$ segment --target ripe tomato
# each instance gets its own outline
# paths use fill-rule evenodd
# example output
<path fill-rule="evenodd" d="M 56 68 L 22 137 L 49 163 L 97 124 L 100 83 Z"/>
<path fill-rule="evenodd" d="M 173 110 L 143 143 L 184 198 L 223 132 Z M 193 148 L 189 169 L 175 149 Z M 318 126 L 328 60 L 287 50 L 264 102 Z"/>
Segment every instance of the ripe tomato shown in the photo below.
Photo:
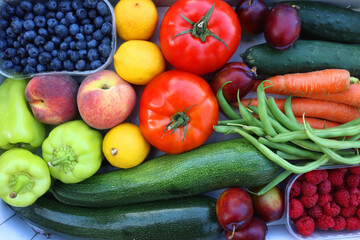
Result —
<path fill-rule="evenodd" d="M 213 126 L 217 124 L 219 112 L 217 101 L 208 83 L 200 77 L 194 74 L 177 70 L 171 70 L 160 74 L 148 83 L 143 92 L 140 100 L 139 115 L 140 128 L 143 135 L 151 145 L 164 152 L 172 154 L 184 152 L 195 148 L 203 144 L 213 132 Z"/>
<path fill-rule="evenodd" d="M 206 74 L 216 70 L 226 63 L 235 52 L 240 42 L 241 34 L 241 27 L 237 16 L 233 8 L 228 4 L 222 0 L 177 0 L 167 11 L 162 21 L 160 29 L 159 38 L 161 48 L 166 59 L 171 65 L 178 69 L 198 74 Z"/>

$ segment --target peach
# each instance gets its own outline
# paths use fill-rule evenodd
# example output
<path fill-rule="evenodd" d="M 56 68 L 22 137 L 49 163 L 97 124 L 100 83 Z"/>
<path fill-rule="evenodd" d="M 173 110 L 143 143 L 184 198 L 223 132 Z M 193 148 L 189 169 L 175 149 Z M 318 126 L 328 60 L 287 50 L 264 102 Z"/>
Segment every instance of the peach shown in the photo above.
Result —
<path fill-rule="evenodd" d="M 101 71 L 87 76 L 80 85 L 77 98 L 77 102 L 80 114 L 83 120 L 90 126 L 96 129 L 109 129 L 121 123 L 128 118 L 135 106 L 136 102 L 136 93 L 132 85 L 125 81 L 115 72 L 111 70 L 103 70 Z"/>
<path fill-rule="evenodd" d="M 75 118 L 78 112 L 76 98 L 79 85 L 73 78 L 68 75 L 62 75 L 43 75 L 32 78 L 27 85 L 25 91 L 25 96 L 30 106 L 35 117 L 42 123 L 53 125 L 58 125 Z"/>

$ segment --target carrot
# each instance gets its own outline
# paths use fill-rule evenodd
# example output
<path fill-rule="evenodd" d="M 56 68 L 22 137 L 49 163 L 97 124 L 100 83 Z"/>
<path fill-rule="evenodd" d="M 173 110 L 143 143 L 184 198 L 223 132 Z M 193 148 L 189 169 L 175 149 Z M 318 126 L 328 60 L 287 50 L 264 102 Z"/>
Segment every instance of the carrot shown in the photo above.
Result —
<path fill-rule="evenodd" d="M 327 69 L 318 71 L 303 73 L 299 73 L 280 75 L 275 76 L 267 79 L 272 82 L 265 82 L 263 86 L 273 86 L 269 87 L 265 90 L 266 93 L 285 94 L 321 94 L 336 93 L 343 92 L 349 89 L 351 81 L 355 79 L 350 77 L 349 71 L 342 69 Z"/>
<path fill-rule="evenodd" d="M 310 99 L 306 98 L 293 98 L 291 104 L 293 113 L 297 117 L 301 117 L 305 112 L 305 117 L 310 117 L 323 119 L 340 123 L 345 123 L 350 121 L 356 118 L 360 117 L 360 113 L 358 108 L 347 104 L 333 102 L 331 101 Z M 244 99 L 240 102 L 245 106 L 249 104 L 252 105 L 257 106 L 257 99 Z M 276 103 L 283 112 L 284 107 L 285 99 L 276 99 Z"/>
<path fill-rule="evenodd" d="M 329 128 L 333 127 L 341 125 L 339 124 L 341 123 L 326 120 L 317 118 L 313 118 L 307 117 L 304 119 L 309 123 L 312 128 L 318 129 Z M 303 124 L 303 118 L 301 117 L 296 117 L 296 119 L 299 123 Z"/>

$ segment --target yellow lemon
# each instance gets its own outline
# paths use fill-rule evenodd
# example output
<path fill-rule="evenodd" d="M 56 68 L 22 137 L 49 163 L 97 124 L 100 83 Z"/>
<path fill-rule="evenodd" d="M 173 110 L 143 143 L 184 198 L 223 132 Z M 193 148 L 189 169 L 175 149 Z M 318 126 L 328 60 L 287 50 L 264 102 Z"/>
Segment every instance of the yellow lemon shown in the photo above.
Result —
<path fill-rule="evenodd" d="M 140 164 L 145 160 L 149 153 L 150 149 L 150 144 L 146 140 L 141 133 L 140 128 L 136 125 L 129 123 L 123 123 L 109 130 L 104 137 L 102 146 L 103 152 L 106 158 L 109 162 L 113 166 L 126 169 L 134 167 Z"/>
<path fill-rule="evenodd" d="M 148 41 L 140 40 L 131 40 L 126 42 L 125 42 L 119 47 L 114 56 L 114 66 L 116 71 L 121 78 L 130 83 L 137 85 L 145 85 L 152 79 L 156 76 L 164 71 L 166 63 L 161 51 L 159 47 L 154 43 Z"/>
<path fill-rule="evenodd" d="M 157 26 L 158 20 L 158 13 L 155 4 L 150 0 L 120 0 L 114 8 L 117 33 L 119 37 L 126 41 L 129 40 L 147 40 L 151 37 L 155 30 Z"/>

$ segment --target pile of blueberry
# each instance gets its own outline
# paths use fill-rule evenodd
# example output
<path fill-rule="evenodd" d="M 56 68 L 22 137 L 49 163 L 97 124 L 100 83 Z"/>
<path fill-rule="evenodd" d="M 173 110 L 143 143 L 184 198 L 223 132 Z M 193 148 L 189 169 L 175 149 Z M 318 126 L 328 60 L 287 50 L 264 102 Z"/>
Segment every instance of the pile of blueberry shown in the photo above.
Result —
<path fill-rule="evenodd" d="M 80 71 L 93 70 L 102 66 L 108 59 L 112 49 L 112 16 L 108 5 L 103 0 L 49 0 L 44 2 L 34 1 L 20 1 L 16 3 L 10 2 L 5 4 L 0 13 L 0 59 L 2 63 L 2 68 L 8 72 L 28 74 L 56 71 Z"/>

